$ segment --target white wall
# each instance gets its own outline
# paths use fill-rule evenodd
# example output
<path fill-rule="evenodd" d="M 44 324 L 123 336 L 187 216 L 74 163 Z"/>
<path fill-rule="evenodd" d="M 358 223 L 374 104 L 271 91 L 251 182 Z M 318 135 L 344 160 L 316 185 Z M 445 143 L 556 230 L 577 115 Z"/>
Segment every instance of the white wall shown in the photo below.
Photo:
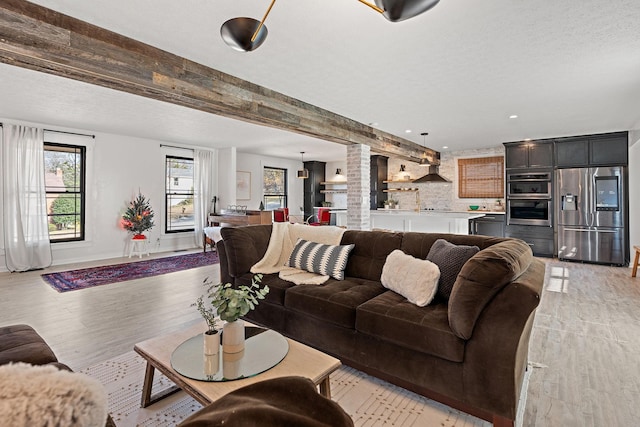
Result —
<path fill-rule="evenodd" d="M 81 242 L 70 242 L 52 244 L 53 265 L 127 256 L 130 235 L 119 227 L 119 221 L 129 202 L 139 191 L 149 199 L 154 213 L 155 227 L 148 232 L 151 252 L 167 251 L 191 248 L 195 245 L 193 233 L 175 234 L 164 234 L 164 216 L 165 154 L 188 156 L 193 153 L 189 150 L 178 150 L 160 147 L 159 141 L 95 132 L 79 129 L 60 128 L 53 126 L 34 123 L 24 123 L 33 126 L 40 126 L 49 129 L 88 134 L 95 134 L 95 138 L 88 143 L 87 148 L 86 216 L 85 221 L 86 240 Z M 0 243 L 0 270 L 5 270 L 3 240 Z M 0 222 L 0 236 L 4 234 Z"/>
<path fill-rule="evenodd" d="M 21 123 L 53 130 L 95 135 L 95 139 L 89 141 L 87 151 L 87 171 L 86 240 L 82 242 L 55 243 L 52 247 L 54 265 L 127 256 L 131 236 L 119 226 L 120 219 L 129 202 L 139 191 L 149 199 L 154 213 L 155 227 L 148 232 L 151 253 L 194 248 L 193 233 L 164 234 L 165 158 L 167 154 L 188 157 L 192 155 L 192 150 L 167 147 L 167 145 L 182 145 L 147 139 L 75 129 L 22 121 Z M 292 214 L 298 213 L 298 207 L 303 205 L 303 180 L 296 178 L 296 171 L 302 167 L 301 161 L 239 153 L 233 148 L 217 149 L 218 181 L 218 210 L 230 204 L 245 204 L 250 209 L 258 209 L 262 196 L 262 170 L 266 166 L 288 169 L 289 208 Z M 251 200 L 236 201 L 235 170 L 251 171 Z M 4 261 L 4 239 L 0 239 L 0 270 L 7 270 Z M 4 235 L 0 222 L 0 238 Z"/>
<path fill-rule="evenodd" d="M 216 208 L 218 214 L 221 210 L 229 205 L 245 204 L 236 202 L 236 169 L 237 155 L 235 146 L 230 148 L 222 149 L 218 150 L 218 177 L 219 181 L 218 190 L 218 199 Z"/>
<path fill-rule="evenodd" d="M 246 171 L 251 173 L 251 198 L 248 200 L 238 200 L 237 204 L 246 205 L 248 209 L 253 210 L 259 209 L 260 203 L 263 199 L 263 173 L 264 167 L 271 167 L 287 169 L 288 185 L 288 205 L 290 215 L 299 215 L 299 206 L 303 206 L 303 180 L 297 177 L 297 170 L 302 168 L 302 163 L 301 161 L 243 153 L 237 152 L 237 158 L 236 169 L 239 171 Z M 222 208 L 227 206 L 224 202 Z"/>
<path fill-rule="evenodd" d="M 640 245 L 640 129 L 634 131 L 630 131 L 629 136 L 630 147 L 629 152 L 629 222 L 630 236 L 631 262 L 633 262 L 634 254 L 633 249 L 633 245 Z"/>

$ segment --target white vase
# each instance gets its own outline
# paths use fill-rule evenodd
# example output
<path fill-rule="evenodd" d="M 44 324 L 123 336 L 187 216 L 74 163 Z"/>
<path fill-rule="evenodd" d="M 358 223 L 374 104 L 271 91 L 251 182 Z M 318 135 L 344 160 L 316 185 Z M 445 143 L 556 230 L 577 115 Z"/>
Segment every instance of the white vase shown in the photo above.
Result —
<path fill-rule="evenodd" d="M 240 378 L 241 374 L 242 363 L 244 355 L 244 350 L 233 353 L 229 353 L 223 352 L 222 358 L 223 370 L 223 377 L 229 380 Z"/>
<path fill-rule="evenodd" d="M 204 355 L 214 355 L 219 353 L 220 341 L 220 335 L 217 330 L 210 334 L 207 332 L 203 333 L 204 351 Z"/>
<path fill-rule="evenodd" d="M 219 369 L 219 354 L 213 355 L 204 355 L 203 365 L 203 370 L 205 375 L 207 379 L 212 378 L 218 373 Z"/>
<path fill-rule="evenodd" d="M 222 340 L 223 352 L 228 353 L 237 353 L 244 350 L 245 340 L 245 334 L 244 321 L 240 319 L 235 321 L 226 323 L 223 328 Z"/>

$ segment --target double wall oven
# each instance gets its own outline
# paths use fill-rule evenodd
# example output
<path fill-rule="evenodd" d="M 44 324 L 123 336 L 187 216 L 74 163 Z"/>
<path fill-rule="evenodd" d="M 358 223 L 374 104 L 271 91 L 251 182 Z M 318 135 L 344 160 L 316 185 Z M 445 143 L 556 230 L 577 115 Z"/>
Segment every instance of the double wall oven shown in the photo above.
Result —
<path fill-rule="evenodd" d="M 553 227 L 553 214 L 552 193 L 553 183 L 552 179 L 554 171 L 550 170 L 541 170 L 533 172 L 529 171 L 508 171 L 507 176 L 507 225 L 532 225 Z"/>

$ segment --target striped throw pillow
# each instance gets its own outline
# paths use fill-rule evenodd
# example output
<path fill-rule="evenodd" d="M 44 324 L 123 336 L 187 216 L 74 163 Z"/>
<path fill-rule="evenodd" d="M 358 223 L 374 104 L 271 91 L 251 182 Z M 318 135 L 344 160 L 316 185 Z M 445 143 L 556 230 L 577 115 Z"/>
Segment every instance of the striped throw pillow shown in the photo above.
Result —
<path fill-rule="evenodd" d="M 288 261 L 288 266 L 315 273 L 332 277 L 338 280 L 344 280 L 344 270 L 346 266 L 349 254 L 355 245 L 330 245 L 298 239 Z"/>

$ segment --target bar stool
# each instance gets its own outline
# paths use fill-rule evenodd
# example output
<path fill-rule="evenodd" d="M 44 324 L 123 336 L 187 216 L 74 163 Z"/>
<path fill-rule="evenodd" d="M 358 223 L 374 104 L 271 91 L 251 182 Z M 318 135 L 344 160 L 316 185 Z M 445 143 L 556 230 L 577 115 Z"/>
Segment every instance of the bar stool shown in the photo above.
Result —
<path fill-rule="evenodd" d="M 639 262 L 640 258 L 640 246 L 636 246 L 634 245 L 633 247 L 635 251 L 635 255 L 632 273 L 632 276 L 630 277 L 636 277 Z"/>

